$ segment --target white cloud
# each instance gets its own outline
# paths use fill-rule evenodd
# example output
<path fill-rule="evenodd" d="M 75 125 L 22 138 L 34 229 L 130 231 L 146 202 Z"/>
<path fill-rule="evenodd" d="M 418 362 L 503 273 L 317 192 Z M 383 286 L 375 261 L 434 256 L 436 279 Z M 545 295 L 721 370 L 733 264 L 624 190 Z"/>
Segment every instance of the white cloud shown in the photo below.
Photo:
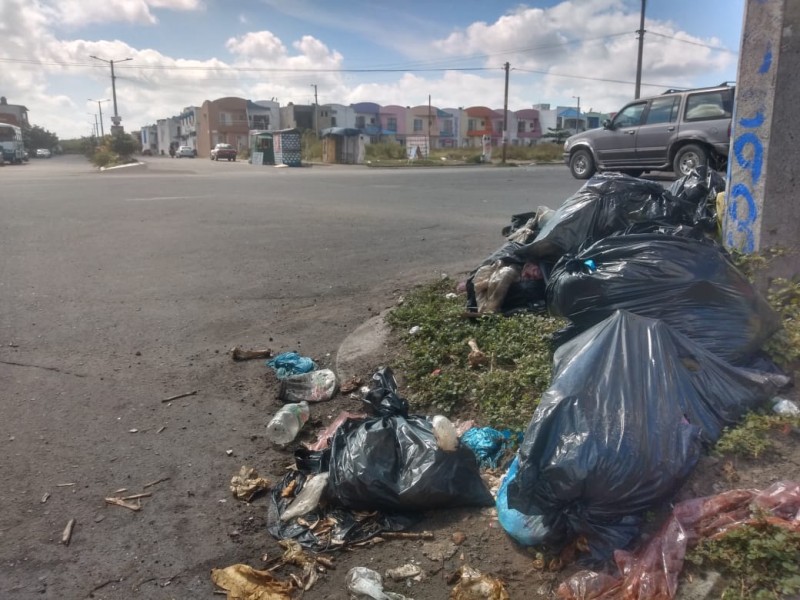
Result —
<path fill-rule="evenodd" d="M 69 26 L 84 25 L 92 23 L 98 23 L 120 21 L 142 24 L 154 24 L 158 21 L 151 9 L 159 9 L 189 11 L 198 9 L 202 6 L 200 0 L 49 0 L 43 3 L 44 12 L 57 22 Z"/>

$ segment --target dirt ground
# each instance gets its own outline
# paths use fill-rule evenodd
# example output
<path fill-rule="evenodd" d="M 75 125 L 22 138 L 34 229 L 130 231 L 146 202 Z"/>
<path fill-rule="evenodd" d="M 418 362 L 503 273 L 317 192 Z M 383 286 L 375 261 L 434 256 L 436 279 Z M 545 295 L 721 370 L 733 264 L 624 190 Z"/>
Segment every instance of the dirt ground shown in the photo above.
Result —
<path fill-rule="evenodd" d="M 420 567 L 423 574 L 418 580 L 394 581 L 385 577 L 385 589 L 418 599 L 443 600 L 449 598 L 452 587 L 447 580 L 462 565 L 466 564 L 503 580 L 511 598 L 554 598 L 559 583 L 580 567 L 571 564 L 559 572 L 540 570 L 534 563 L 535 551 L 517 546 L 504 532 L 497 522 L 494 508 L 429 511 L 414 531 L 431 531 L 435 537 L 434 541 L 412 540 L 389 540 L 371 546 L 354 548 L 330 554 L 337 568 L 322 575 L 318 583 L 301 597 L 309 599 L 347 599 L 345 576 L 351 567 L 365 566 L 380 572 L 410 563 Z M 775 432 L 775 450 L 757 460 L 706 455 L 685 485 L 676 492 L 673 502 L 709 495 L 736 488 L 762 488 L 778 480 L 800 480 L 800 431 Z M 266 531 L 268 496 L 264 495 L 249 504 L 231 500 L 223 504 L 217 519 L 218 526 L 235 544 L 227 556 L 230 564 L 242 562 L 257 568 L 280 555 L 282 551 Z M 219 376 L 248 396 L 274 399 L 265 408 L 269 413 L 278 408 L 276 379 L 259 360 L 246 363 L 223 363 Z M 268 441 L 258 435 L 239 462 L 255 467 L 273 481 L 279 480 L 292 462 L 292 451 L 298 444 L 279 452 L 278 457 L 265 464 L 263 457 L 267 455 Z M 316 433 L 342 410 L 357 410 L 361 406 L 356 397 L 339 395 L 331 401 L 312 406 L 312 417 L 297 441 L 313 441 Z M 390 341 L 383 350 L 364 362 L 358 370 L 365 382 L 378 366 L 395 363 L 396 342 Z M 671 503 L 665 503 L 642 533 L 643 542 L 657 529 L 670 510 Z M 301 572 L 295 567 L 284 567 L 275 571 L 279 577 Z M 798 394 L 793 390 L 784 396 L 797 400 Z M 219 491 L 221 496 L 227 491 L 223 482 Z M 153 581 L 147 585 L 162 585 L 167 582 Z M 96 598 L 107 597 L 98 591 Z M 402 373 L 397 374 L 402 386 Z M 228 566 L 221 563 L 212 567 Z"/>

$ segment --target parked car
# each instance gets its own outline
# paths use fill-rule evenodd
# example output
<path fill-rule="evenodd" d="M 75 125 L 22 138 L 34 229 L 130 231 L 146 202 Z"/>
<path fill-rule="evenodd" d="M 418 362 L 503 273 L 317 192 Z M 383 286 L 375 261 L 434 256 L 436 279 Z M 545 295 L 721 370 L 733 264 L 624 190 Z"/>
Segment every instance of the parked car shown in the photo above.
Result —
<path fill-rule="evenodd" d="M 190 146 L 180 146 L 176 153 L 177 158 L 188 157 L 193 159 L 196 155 L 194 149 Z"/>
<path fill-rule="evenodd" d="M 211 160 L 227 159 L 229 161 L 235 161 L 237 156 L 237 151 L 231 144 L 219 143 L 211 151 L 210 156 Z"/>
<path fill-rule="evenodd" d="M 45 148 L 40 148 L 36 150 L 35 155 L 38 158 L 51 158 L 52 154 L 50 150 Z"/>
<path fill-rule="evenodd" d="M 603 127 L 578 133 L 568 138 L 564 145 L 563 159 L 576 179 L 588 179 L 597 171 L 619 171 L 637 176 L 650 171 L 673 171 L 679 176 L 688 174 L 694 168 L 707 163 L 715 169 L 724 169 L 727 163 L 735 87 L 724 84 L 716 87 L 687 90 L 669 90 L 661 95 L 637 100 L 626 105 L 609 121 L 604 122 Z"/>

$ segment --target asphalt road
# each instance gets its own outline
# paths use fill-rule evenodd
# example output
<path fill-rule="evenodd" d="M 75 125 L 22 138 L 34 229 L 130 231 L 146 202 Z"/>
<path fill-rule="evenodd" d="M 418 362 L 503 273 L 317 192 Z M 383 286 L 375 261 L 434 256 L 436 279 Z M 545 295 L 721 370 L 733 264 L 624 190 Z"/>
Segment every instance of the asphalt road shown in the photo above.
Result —
<path fill-rule="evenodd" d="M 98 174 L 80 157 L 59 157 L 0 168 L 0 447 L 0 598 L 185 598 L 209 595 L 208 569 L 243 560 L 233 532 L 255 519 L 229 496 L 228 483 L 241 464 L 265 464 L 264 426 L 278 404 L 266 395 L 268 375 L 262 361 L 234 364 L 225 353 L 232 345 L 300 351 L 326 364 L 347 334 L 366 319 L 393 304 L 410 285 L 446 274 L 459 278 L 503 242 L 500 231 L 511 215 L 544 205 L 555 207 L 581 186 L 562 165 L 507 168 L 482 167 L 402 169 L 326 166 L 292 169 L 193 159 L 150 158 L 147 170 L 126 174 Z M 104 505 L 104 497 L 142 492 L 145 483 L 170 478 L 150 488 L 139 512 Z M 59 543 L 68 520 L 77 519 L 70 546 Z M 167 404 L 163 398 L 195 390 L 199 394 Z M 285 455 L 275 455 L 275 464 L 290 462 Z"/>

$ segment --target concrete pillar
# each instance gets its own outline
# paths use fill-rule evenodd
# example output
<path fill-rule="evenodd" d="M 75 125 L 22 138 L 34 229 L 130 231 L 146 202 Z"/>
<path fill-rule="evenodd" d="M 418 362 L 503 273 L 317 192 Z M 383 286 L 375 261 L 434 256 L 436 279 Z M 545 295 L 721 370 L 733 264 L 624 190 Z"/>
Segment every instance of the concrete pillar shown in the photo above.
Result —
<path fill-rule="evenodd" d="M 723 226 L 724 243 L 730 248 L 750 253 L 778 246 L 791 248 L 800 245 L 800 190 L 794 186 L 800 185 L 800 132 L 800 79 L 797 75 L 800 64 L 800 3 L 796 0 L 747 0 L 741 43 L 728 172 L 728 188 Z M 794 255 L 774 265 L 774 275 L 791 276 L 799 273 L 800 257 Z"/>

